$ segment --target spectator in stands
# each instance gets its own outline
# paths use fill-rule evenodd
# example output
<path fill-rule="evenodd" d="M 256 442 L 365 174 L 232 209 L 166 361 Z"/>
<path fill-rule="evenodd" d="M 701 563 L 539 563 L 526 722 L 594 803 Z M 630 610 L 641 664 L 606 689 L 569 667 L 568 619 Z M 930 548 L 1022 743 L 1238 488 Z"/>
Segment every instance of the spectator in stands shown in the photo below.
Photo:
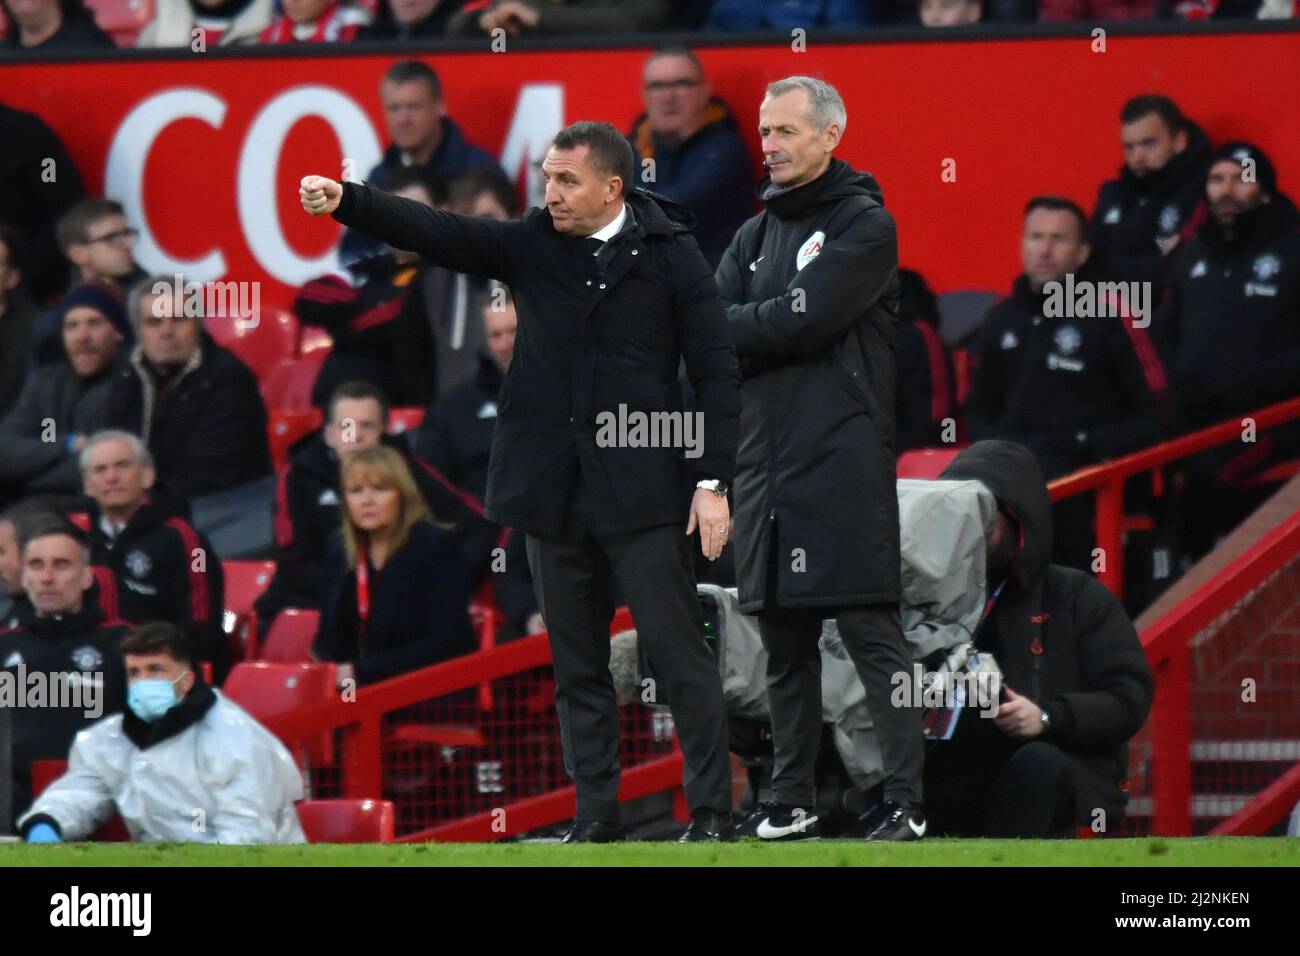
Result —
<path fill-rule="evenodd" d="M 1185 426 L 1192 429 L 1239 417 L 1253 410 L 1300 394 L 1300 237 L 1300 215 L 1291 199 L 1279 191 L 1275 166 L 1257 146 L 1233 141 L 1216 149 L 1210 157 L 1204 186 L 1209 215 L 1175 256 L 1166 295 L 1152 322 L 1152 331 L 1168 362 Z M 1190 463 L 1192 467 L 1185 533 L 1190 554 L 1200 555 L 1243 517 L 1254 503 L 1253 497 L 1230 493 L 1227 487 L 1246 474 L 1300 454 L 1300 439 L 1293 424 L 1256 434 L 1243 432 L 1244 443 L 1211 450 Z"/>
<path fill-rule="evenodd" d="M 1048 315 L 1063 296 L 1053 296 L 1048 284 L 1063 284 L 1070 274 L 1076 286 L 1098 283 L 1099 270 L 1089 264 L 1090 252 L 1086 218 L 1073 202 L 1055 197 L 1039 195 L 1026 204 L 1021 242 L 1024 273 L 1014 281 L 1012 294 L 994 306 L 982 325 L 967 412 L 971 437 L 1012 439 L 1031 449 L 1049 478 L 1150 445 L 1162 438 L 1166 424 L 1160 397 L 1166 388 L 1165 373 L 1144 328 L 1134 327 L 1139 319 L 1131 314 L 1107 318 Z M 1107 302 L 1107 307 L 1118 312 L 1123 303 Z M 1062 308 L 1072 314 L 1072 301 Z"/>
<path fill-rule="evenodd" d="M 488 466 L 497 413 L 497 403 L 505 373 L 512 359 L 517 326 L 517 315 L 512 294 L 506 286 L 497 286 L 500 292 L 490 296 L 482 311 L 485 346 L 479 353 L 479 370 L 475 378 L 450 390 L 429 408 L 416 437 L 415 450 L 457 485 L 482 500 L 486 494 Z"/>
<path fill-rule="evenodd" d="M 14 796 L 15 809 L 30 803 L 30 770 L 33 759 L 64 759 L 76 733 L 105 714 L 120 711 L 125 704 L 125 689 L 117 647 L 126 629 L 122 622 L 106 619 L 93 594 L 94 579 L 88 545 L 80 531 L 56 515 L 42 522 L 23 525 L 22 586 L 31 604 L 19 613 L 17 628 L 0 632 L 0 669 L 7 670 L 18 687 L 28 688 L 32 679 L 43 679 L 48 691 L 45 706 L 15 707 L 12 712 Z"/>
<path fill-rule="evenodd" d="M 708 29 L 739 31 L 776 30 L 786 31 L 796 28 L 851 28 L 869 25 L 874 21 L 872 4 L 866 0 L 759 0 L 716 0 L 707 24 Z"/>
<path fill-rule="evenodd" d="M 38 315 L 24 284 L 23 240 L 18 231 L 6 223 L 0 222 L 0 416 L 13 405 L 21 390 L 27 373 L 27 356 L 31 334 Z"/>
<path fill-rule="evenodd" d="M 129 226 L 121 204 L 109 199 L 87 199 L 79 203 L 61 218 L 58 225 L 58 243 L 75 270 L 72 287 L 97 282 L 113 285 L 124 299 L 131 286 L 145 275 L 132 258 L 137 230 Z M 62 361 L 60 310 L 57 306 L 37 320 L 31 336 L 31 360 L 34 366 Z M 129 326 L 126 330 L 128 344 L 134 341 Z"/>
<path fill-rule="evenodd" d="M 934 295 L 919 272 L 900 269 L 900 321 L 896 327 L 895 346 L 896 368 L 895 411 L 897 452 L 945 444 L 945 430 L 949 431 L 947 442 L 956 441 L 948 425 L 954 425 L 957 407 L 954 376 L 951 359 L 938 332 L 939 314 Z"/>
<path fill-rule="evenodd" d="M 427 406 L 453 389 L 476 378 L 484 347 L 483 328 L 475 319 L 488 302 L 488 282 L 484 277 L 462 273 L 425 263 L 418 281 L 413 284 L 406 306 L 407 318 L 398 329 L 398 368 L 404 405 Z M 470 171 L 452 183 L 447 207 L 454 212 L 504 221 L 517 217 L 519 210 L 518 193 L 513 184 L 498 169 L 487 167 Z"/>
<path fill-rule="evenodd" d="M 707 260 L 715 269 L 736 230 L 755 211 L 753 163 L 728 107 L 718 98 L 713 96 L 701 62 L 692 50 L 680 46 L 661 49 L 650 56 L 643 69 L 643 99 L 646 111 L 635 120 L 628 137 L 639 160 L 638 184 L 682 204 L 696 215 L 694 234 Z"/>
<path fill-rule="evenodd" d="M 346 42 L 353 40 L 361 28 L 369 22 L 371 13 L 365 8 L 343 0 L 282 0 L 284 14 L 264 30 L 258 40 L 259 44 L 280 44 Z"/>
<path fill-rule="evenodd" d="M 62 215 L 84 197 L 84 190 L 77 168 L 56 134 L 38 116 L 12 109 L 0 103 L 0 173 L 0 220 L 16 228 L 20 234 L 26 284 L 36 302 L 43 305 L 67 288 L 67 266 L 56 239 L 56 225 Z"/>
<path fill-rule="evenodd" d="M 438 73 L 422 62 L 407 60 L 398 62 L 387 71 L 380 85 L 380 95 L 391 145 L 387 148 L 380 163 L 369 172 L 366 182 L 382 189 L 388 189 L 388 176 L 402 166 L 424 166 L 447 182 L 477 168 L 500 168 L 491 154 L 467 141 L 456 123 L 447 114 Z M 345 232 L 340 247 L 340 260 L 345 263 L 384 251 L 383 245 L 350 230 Z"/>
<path fill-rule="evenodd" d="M 378 0 L 374 18 L 368 26 L 362 28 L 356 38 L 359 42 L 421 39 L 443 36 L 449 21 L 463 6 L 464 0 Z"/>
<path fill-rule="evenodd" d="M 482 310 L 485 346 L 480 352 L 478 376 L 445 393 L 429 410 L 416 437 L 416 452 L 454 483 L 483 500 L 486 494 L 488 469 L 497 416 L 497 404 L 504 376 L 513 355 L 517 318 L 513 297 L 507 287 L 501 286 L 500 298 L 490 295 Z M 546 630 L 532 586 L 522 534 L 510 532 L 505 544 L 504 567 L 494 562 L 491 580 L 497 605 L 507 621 L 498 641 Z"/>
<path fill-rule="evenodd" d="M 21 524 L 32 518 L 34 509 L 28 501 L 10 507 L 0 514 L 0 630 L 16 627 L 18 615 L 31 607 L 22 585 Z M 51 512 L 40 512 L 45 516 Z"/>
<path fill-rule="evenodd" d="M 2 40 L 4 47 L 13 51 L 38 51 L 42 53 L 62 51 L 86 51 L 98 49 L 116 49 L 115 43 L 97 24 L 91 12 L 85 8 L 83 0 L 0 0 L 9 28 Z"/>
<path fill-rule="evenodd" d="M 1049 478 L 1146 447 L 1166 437 L 1172 425 L 1171 401 L 1163 365 L 1146 331 L 1151 312 L 1140 318 L 1131 311 L 1135 306 L 1104 293 L 1101 287 L 1102 270 L 1091 264 L 1087 222 L 1077 204 L 1057 197 L 1039 196 L 1026 204 L 1021 243 L 1024 272 L 1013 284 L 1012 294 L 991 309 L 980 331 L 967 410 L 966 426 L 973 440 L 997 438 L 1019 442 L 1030 449 Z M 1057 504 L 1054 520 L 1059 531 L 1055 561 L 1086 570 L 1093 563 L 1092 501 L 1078 495 Z M 1074 288 L 1092 288 L 1097 307 L 1077 316 L 1065 290 L 1071 281 Z"/>
<path fill-rule="evenodd" d="M 983 0 L 919 0 L 918 7 L 919 18 L 923 26 L 930 28 L 961 26 L 979 23 L 983 17 Z"/>
<path fill-rule="evenodd" d="M 386 433 L 390 405 L 381 390 L 366 382 L 345 382 L 329 397 L 324 428 L 299 440 L 291 450 L 290 462 L 279 474 L 275 502 L 276 573 L 266 592 L 257 600 L 256 607 L 264 633 L 280 610 L 288 607 L 319 608 L 321 599 L 321 560 L 331 535 L 338 529 L 342 495 L 339 472 L 341 459 L 349 452 L 383 445 L 402 454 L 427 508 L 445 526 L 452 527 L 463 558 L 476 580 L 486 573 L 500 534 L 483 516 L 480 502 L 453 485 L 444 475 L 424 461 L 407 453 L 403 441 Z"/>
<path fill-rule="evenodd" d="M 1074 21 L 1107 22 L 1151 20 L 1155 15 L 1158 0 L 1039 0 L 1039 21 L 1044 22 L 1061 22 Z"/>
<path fill-rule="evenodd" d="M 306 283 L 298 292 L 292 307 L 302 323 L 319 327 L 330 333 L 334 343 L 312 388 L 312 403 L 323 409 L 336 388 L 345 381 L 367 381 L 387 395 L 396 396 L 400 405 L 417 405 L 427 387 L 420 387 L 418 395 L 404 395 L 403 382 L 428 380 L 434 362 L 426 350 L 423 362 L 403 353 L 403 343 L 420 338 L 429 321 L 417 299 L 424 274 L 418 254 L 388 246 L 383 254 L 357 260 L 345 267 L 346 274 L 332 273 Z M 386 191 L 431 206 L 444 206 L 447 189 L 423 167 L 401 167 L 390 174 Z M 402 326 L 409 322 L 418 328 L 403 333 Z"/>
<path fill-rule="evenodd" d="M 1152 281 L 1155 299 L 1162 293 L 1172 251 L 1176 248 L 1185 229 L 1194 228 L 1205 214 L 1200 205 L 1210 144 L 1205 134 L 1166 96 L 1146 93 L 1128 100 L 1120 112 L 1120 133 L 1126 161 L 1117 178 L 1102 184 L 1093 213 L 1094 257 L 1115 277 L 1127 281 Z"/>
<path fill-rule="evenodd" d="M 472 651 L 476 643 L 467 610 L 470 599 L 469 574 L 453 536 L 432 524 L 431 516 L 402 456 L 392 448 L 374 447 L 348 453 L 341 468 L 344 498 L 341 533 L 333 535 L 325 558 L 321 625 L 313 651 L 318 658 L 338 662 L 339 683 L 368 684 Z"/>
<path fill-rule="evenodd" d="M 192 47 L 195 42 L 194 30 L 201 30 L 204 48 L 254 43 L 275 18 L 274 0 L 157 0 L 157 11 L 154 18 L 144 29 L 137 40 L 136 46 L 145 48 L 166 47 Z"/>
<path fill-rule="evenodd" d="M 187 842 L 217 844 L 290 844 L 306 842 L 293 804 L 304 796 L 301 773 L 284 745 L 240 707 L 202 681 L 182 630 L 164 622 L 135 627 L 120 643 L 128 686 L 126 711 L 103 720 L 78 737 L 68 755 L 68 770 L 48 787 L 19 820 L 18 830 L 29 844 L 85 840 L 115 813 L 121 815 L 133 842 Z"/>
<path fill-rule="evenodd" d="M 1127 743 L 1144 724 L 1153 699 L 1154 682 L 1135 630 L 1119 600 L 1097 580 L 1082 572 L 1049 563 L 1054 529 L 1043 474 L 1030 450 L 1009 442 L 981 441 L 962 451 L 940 477 L 982 482 L 997 499 L 999 510 L 989 537 L 987 587 L 990 607 L 975 637 L 976 648 L 992 654 L 1001 671 L 1004 693 L 995 718 L 984 718 L 977 709 L 965 708 L 952 739 L 931 744 L 925 767 L 926 814 L 938 835 L 1002 838 L 1038 838 L 1071 834 L 1078 824 L 1098 825 L 1114 833 L 1126 806 Z"/>
<path fill-rule="evenodd" d="M 0 422 L 0 497 L 38 493 L 78 495 L 81 487 L 76 457 L 90 433 L 104 425 L 105 405 L 115 374 L 125 367 L 124 341 L 129 333 L 125 310 L 115 288 L 101 284 L 87 284 L 66 295 L 55 311 L 62 325 L 63 361 L 32 371 L 17 402 Z"/>
<path fill-rule="evenodd" d="M 90 436 L 78 458 L 86 496 L 85 508 L 68 516 L 87 533 L 94 564 L 110 569 L 118 581 L 120 616 L 134 624 L 165 620 L 183 628 L 200 658 L 213 664 L 216 681 L 223 679 L 228 664 L 223 630 L 224 585 L 222 565 L 210 542 L 187 521 L 185 504 L 157 487 L 151 455 L 138 436 L 128 432 L 105 430 Z"/>
<path fill-rule="evenodd" d="M 178 494 L 186 497 L 226 490 L 269 476 L 272 472 L 267 435 L 267 415 L 255 376 L 238 357 L 215 343 L 202 326 L 188 297 L 174 293 L 185 285 L 175 277 L 157 276 L 140 281 L 133 289 L 127 304 L 139 342 L 131 352 L 128 366 L 114 376 L 106 401 L 105 427 L 130 431 L 142 437 L 151 453 L 160 479 Z"/>
<path fill-rule="evenodd" d="M 1160 0 L 1157 12 L 1159 18 L 1181 19 L 1190 21 L 1240 19 L 1288 19 L 1297 16 L 1293 0 Z"/>
<path fill-rule="evenodd" d="M 530 35 L 553 36 L 596 34 L 633 33 L 657 29 L 665 24 L 671 11 L 668 0 L 496 0 L 485 10 L 481 4 L 475 4 L 453 17 L 447 28 L 448 36 L 490 35 L 495 29 L 502 29 L 510 36 Z"/>

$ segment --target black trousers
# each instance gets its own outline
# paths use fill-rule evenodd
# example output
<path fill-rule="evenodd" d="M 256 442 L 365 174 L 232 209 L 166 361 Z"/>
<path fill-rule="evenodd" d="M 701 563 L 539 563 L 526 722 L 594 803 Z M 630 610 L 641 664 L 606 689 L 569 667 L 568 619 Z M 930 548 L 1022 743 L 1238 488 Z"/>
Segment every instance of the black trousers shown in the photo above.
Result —
<path fill-rule="evenodd" d="M 961 729 L 953 740 L 934 742 L 925 766 L 926 812 L 934 835 L 1003 838 L 1043 838 L 1067 833 L 1073 822 L 1076 793 L 1073 757 L 1051 742 L 1039 740 L 1018 741 L 998 735 L 998 740 L 987 734 L 960 741 Z"/>
<path fill-rule="evenodd" d="M 615 609 L 612 587 L 616 582 L 634 617 L 642 656 L 653 662 L 655 674 L 671 707 L 684 759 L 683 786 L 691 810 L 731 811 L 731 789 L 728 723 L 717 662 L 704 640 L 703 616 L 697 598 L 691 551 L 695 538 L 685 536 L 685 522 L 619 534 L 601 535 L 593 533 L 585 490 L 579 478 L 560 537 L 554 539 L 526 536 L 527 554 L 538 604 L 548 629 L 557 685 L 556 698 L 566 769 L 576 785 L 578 820 L 619 822 L 620 733 L 618 707 L 609 668 L 610 644 L 609 626 Z"/>
<path fill-rule="evenodd" d="M 805 808 L 815 807 L 815 767 L 822 727 L 821 660 L 819 645 L 823 619 L 833 615 L 844 644 L 863 683 L 882 755 L 886 777 L 884 798 L 910 807 L 921 803 L 924 751 L 920 708 L 892 706 L 895 673 L 912 679 L 912 661 L 901 630 L 896 606 L 876 605 L 835 609 L 826 608 L 764 609 L 757 614 L 761 639 L 768 654 L 767 687 L 774 746 L 773 790 L 775 802 Z"/>

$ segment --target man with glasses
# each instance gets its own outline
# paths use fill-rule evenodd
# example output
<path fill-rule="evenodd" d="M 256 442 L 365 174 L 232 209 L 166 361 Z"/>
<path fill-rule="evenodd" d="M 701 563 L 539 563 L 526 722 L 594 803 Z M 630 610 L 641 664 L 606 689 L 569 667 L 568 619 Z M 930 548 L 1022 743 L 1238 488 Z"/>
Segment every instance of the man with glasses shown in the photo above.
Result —
<path fill-rule="evenodd" d="M 138 230 L 129 225 L 122 206 L 116 201 L 101 198 L 84 200 L 73 207 L 60 219 L 56 230 L 59 247 L 73 267 L 72 287 L 98 282 L 115 286 L 123 297 L 130 286 L 145 274 L 132 258 Z M 63 358 L 60 339 L 60 312 L 58 306 L 38 321 L 32 332 L 30 354 L 33 365 L 45 365 L 59 362 Z"/>
<path fill-rule="evenodd" d="M 643 74 L 644 112 L 634 123 L 628 137 L 638 158 L 637 184 L 680 203 L 694 212 L 697 222 L 692 232 L 711 266 L 715 269 L 738 227 L 755 212 L 753 165 L 730 111 L 721 100 L 713 96 L 702 66 L 694 52 L 684 47 L 667 47 L 652 54 L 645 64 Z"/>

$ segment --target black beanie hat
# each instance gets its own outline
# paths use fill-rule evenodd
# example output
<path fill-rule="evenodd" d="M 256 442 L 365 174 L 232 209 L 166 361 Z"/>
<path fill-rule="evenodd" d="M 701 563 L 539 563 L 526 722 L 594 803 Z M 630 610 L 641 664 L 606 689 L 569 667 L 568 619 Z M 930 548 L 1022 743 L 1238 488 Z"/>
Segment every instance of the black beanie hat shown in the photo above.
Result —
<path fill-rule="evenodd" d="M 1240 169 L 1246 160 L 1253 160 L 1255 181 L 1259 183 L 1264 192 L 1270 196 L 1276 195 L 1277 185 L 1277 172 L 1271 160 L 1257 147 L 1250 143 L 1242 141 L 1233 141 L 1220 146 L 1211 152 L 1206 172 L 1216 164 L 1224 160 L 1233 161 Z"/>

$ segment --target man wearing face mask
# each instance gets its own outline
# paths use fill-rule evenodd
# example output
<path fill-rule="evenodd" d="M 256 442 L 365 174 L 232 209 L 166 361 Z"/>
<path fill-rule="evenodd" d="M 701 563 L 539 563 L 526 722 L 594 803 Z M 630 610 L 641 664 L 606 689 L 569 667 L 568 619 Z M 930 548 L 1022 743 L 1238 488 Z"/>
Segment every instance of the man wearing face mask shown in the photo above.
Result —
<path fill-rule="evenodd" d="M 79 737 L 72 747 L 67 772 L 47 788 L 17 823 L 26 842 L 45 843 L 85 839 L 117 812 L 122 817 L 133 841 L 226 844 L 286 844 L 306 842 L 293 805 L 304 796 L 301 778 L 287 749 L 241 708 L 201 681 L 181 629 L 162 621 L 134 629 L 120 644 L 129 686 L 127 712 L 104 719 Z"/>
<path fill-rule="evenodd" d="M 0 677 L 18 692 L 12 698 L 6 693 L 4 706 L 12 706 L 13 807 L 21 808 L 30 800 L 30 769 L 32 760 L 64 758 L 77 732 L 104 715 L 121 710 L 126 702 L 117 648 L 126 629 L 124 622 L 107 619 L 96 598 L 88 544 L 81 532 L 56 514 L 22 523 L 22 588 L 31 603 L 19 610 L 17 626 L 0 632 Z"/>

